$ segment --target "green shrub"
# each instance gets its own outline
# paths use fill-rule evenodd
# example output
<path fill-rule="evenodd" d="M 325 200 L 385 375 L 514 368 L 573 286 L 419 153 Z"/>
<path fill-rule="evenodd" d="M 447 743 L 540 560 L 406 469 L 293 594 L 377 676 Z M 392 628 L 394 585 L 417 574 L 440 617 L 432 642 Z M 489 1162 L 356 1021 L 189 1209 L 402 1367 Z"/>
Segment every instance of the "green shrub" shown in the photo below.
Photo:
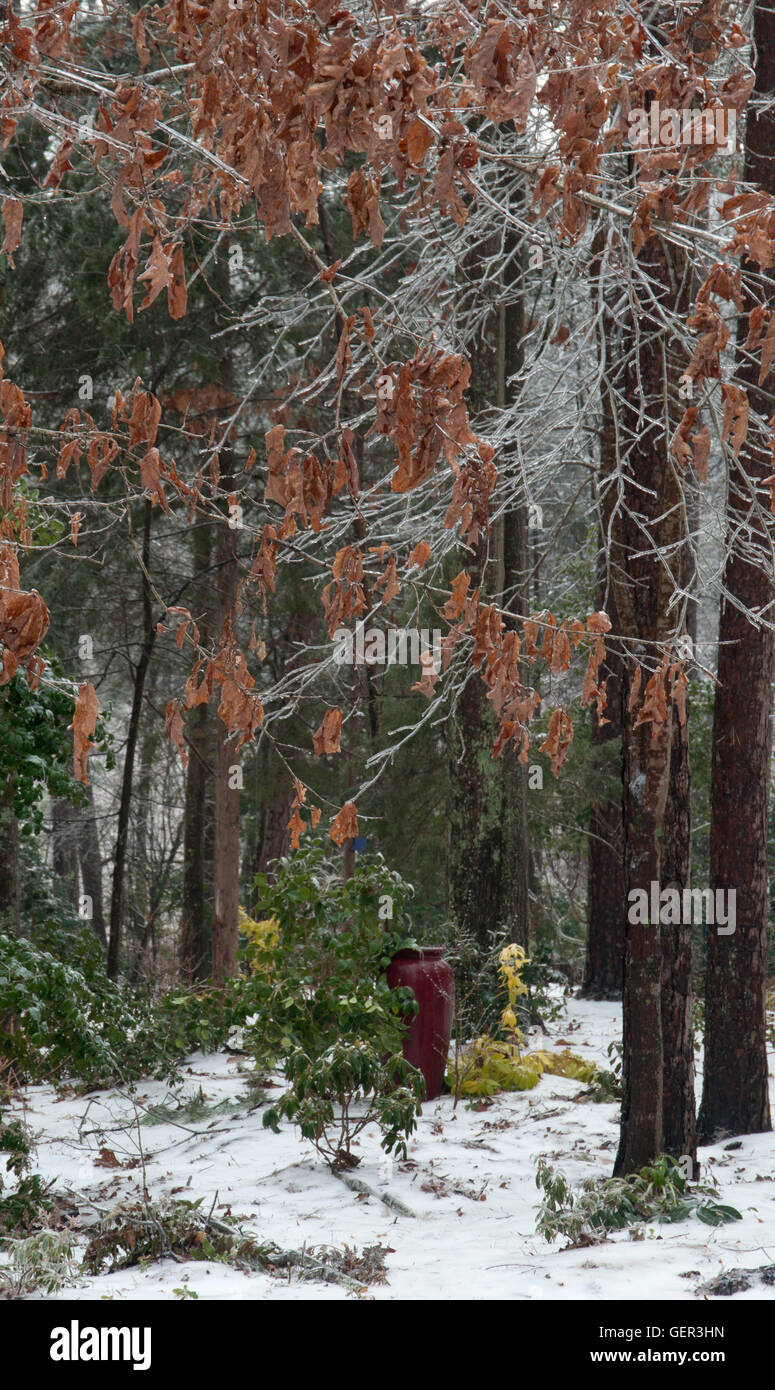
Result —
<path fill-rule="evenodd" d="M 270 884 L 265 875 L 256 876 L 255 920 L 273 919 L 273 929 L 262 937 L 253 932 L 248 943 L 253 1014 L 245 1036 L 260 1066 L 273 1065 L 297 1049 L 314 1061 L 343 1039 L 368 1042 L 380 1053 L 397 1053 L 405 1030 L 404 1019 L 417 1011 L 413 992 L 406 989 L 391 990 L 383 974 L 398 949 L 415 944 L 405 909 L 413 890 L 378 857 L 371 862 L 359 861 L 353 876 L 346 880 L 327 858 L 323 843 L 315 842 L 280 863 L 276 883 Z"/>
<path fill-rule="evenodd" d="M 587 1094 L 594 1102 L 605 1103 L 622 1099 L 622 1059 L 623 1045 L 621 1040 L 614 1040 L 608 1045 L 607 1054 L 611 1063 L 610 1069 L 595 1069 L 594 1074 L 591 1078 Z"/>
<path fill-rule="evenodd" d="M 263 1125 L 277 1129 L 280 1116 L 293 1121 L 333 1169 L 353 1167 L 360 1161 L 352 1151 L 353 1140 L 369 1123 L 376 1122 L 381 1130 L 383 1150 L 406 1157 L 406 1140 L 414 1130 L 424 1094 L 424 1082 L 421 1074 L 397 1054 L 384 1058 L 368 1042 L 337 1042 L 327 1055 L 313 1059 L 297 1048 L 287 1059 L 284 1072 L 291 1087 L 263 1117 Z"/>
<path fill-rule="evenodd" d="M 68 953 L 68 962 L 29 940 L 0 934 L 0 1053 L 15 1072 L 33 1081 L 59 1081 L 69 1077 L 90 1086 L 133 1082 L 146 1074 L 173 1081 L 181 1055 L 196 1048 L 212 1049 L 222 1042 L 235 1022 L 243 1022 L 254 1006 L 249 982 L 238 978 L 223 992 L 204 988 L 195 993 L 179 991 L 157 1002 L 107 978 L 98 944 L 88 926 L 60 935 L 52 923 L 47 937 L 56 950 Z"/>
<path fill-rule="evenodd" d="M 322 844 L 313 845 L 281 863 L 276 884 L 258 876 L 256 916 L 275 919 L 277 927 L 265 932 L 243 913 L 242 973 L 224 987 L 173 991 L 158 1001 L 107 978 L 99 945 L 89 925 L 52 919 L 39 928 L 37 941 L 0 934 L 0 1053 L 17 1076 L 33 1081 L 59 1081 L 69 1077 L 90 1087 L 115 1083 L 132 1084 L 144 1074 L 175 1081 L 180 1058 L 194 1049 L 213 1050 L 238 1026 L 262 1069 L 278 1063 L 298 1049 L 314 1062 L 343 1039 L 355 1046 L 368 1045 L 378 1058 L 399 1053 L 406 1020 L 417 1008 L 412 991 L 389 989 L 383 973 L 397 949 L 412 942 L 406 908 L 412 890 L 380 860 L 359 864 L 353 877 L 345 881 L 329 862 Z"/>
<path fill-rule="evenodd" d="M 283 1061 L 289 1089 L 264 1116 L 264 1124 L 276 1128 L 281 1117 L 294 1121 L 333 1168 L 356 1164 L 352 1141 L 369 1122 L 379 1123 L 384 1149 L 406 1154 L 406 1137 L 413 1131 L 424 1090 L 423 1078 L 399 1055 L 407 1020 L 418 1008 L 411 989 L 390 989 L 384 972 L 397 951 L 414 943 L 406 910 L 413 890 L 379 858 L 359 861 L 352 877 L 344 879 L 321 842 L 313 842 L 302 851 L 280 863 L 275 884 L 262 875 L 256 878 L 257 901 L 252 919 L 245 919 L 255 1008 L 245 1032 L 261 1068 Z"/>
<path fill-rule="evenodd" d="M 45 1195 L 40 1176 L 29 1172 L 32 1164 L 32 1143 L 30 1132 L 20 1120 L 6 1120 L 0 1106 L 0 1195 L 0 1220 L 0 1245 L 7 1232 L 28 1229 L 41 1210 L 50 1205 Z M 11 1173 L 17 1181 L 15 1186 L 6 1193 L 3 1173 Z"/>
<path fill-rule="evenodd" d="M 52 1295 L 71 1279 L 75 1272 L 73 1257 L 73 1242 L 70 1234 L 65 1232 L 43 1231 L 25 1239 L 9 1240 L 7 1244 L 11 1252 L 11 1266 L 0 1270 L 0 1288 L 5 1288 L 8 1298 L 19 1298 L 40 1289 Z"/>
<path fill-rule="evenodd" d="M 579 1191 L 574 1192 L 564 1176 L 541 1159 L 537 1167 L 536 1186 L 544 1193 L 537 1221 L 537 1230 L 550 1242 L 564 1235 L 572 1248 L 598 1243 L 614 1231 L 643 1224 L 675 1222 L 695 1214 L 704 1224 L 715 1225 L 742 1219 L 737 1209 L 708 1200 L 716 1196 L 716 1186 L 709 1183 L 696 1184 L 691 1191 L 677 1160 L 664 1154 L 652 1164 L 627 1177 L 584 1181 Z"/>

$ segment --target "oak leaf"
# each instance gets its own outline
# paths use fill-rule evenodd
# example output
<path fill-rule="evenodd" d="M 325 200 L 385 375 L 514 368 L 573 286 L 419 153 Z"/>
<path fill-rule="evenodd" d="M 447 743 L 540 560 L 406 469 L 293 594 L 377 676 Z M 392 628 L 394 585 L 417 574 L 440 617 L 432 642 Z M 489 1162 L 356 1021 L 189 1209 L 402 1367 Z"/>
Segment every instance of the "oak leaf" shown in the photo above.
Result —
<path fill-rule="evenodd" d="M 341 709 L 335 708 L 327 710 L 319 727 L 313 736 L 313 745 L 315 756 L 335 754 L 341 752 L 340 741 L 343 715 Z"/>
<path fill-rule="evenodd" d="M 354 803 L 348 801 L 340 810 L 331 826 L 330 837 L 335 843 L 341 846 L 345 840 L 357 837 L 358 831 L 356 807 Z"/>
<path fill-rule="evenodd" d="M 96 693 L 92 684 L 87 680 L 80 685 L 75 705 L 73 721 L 70 727 L 74 734 L 74 769 L 76 779 L 84 785 L 90 785 L 87 772 L 89 752 L 95 746 L 92 737 L 96 729 L 99 707 Z"/>

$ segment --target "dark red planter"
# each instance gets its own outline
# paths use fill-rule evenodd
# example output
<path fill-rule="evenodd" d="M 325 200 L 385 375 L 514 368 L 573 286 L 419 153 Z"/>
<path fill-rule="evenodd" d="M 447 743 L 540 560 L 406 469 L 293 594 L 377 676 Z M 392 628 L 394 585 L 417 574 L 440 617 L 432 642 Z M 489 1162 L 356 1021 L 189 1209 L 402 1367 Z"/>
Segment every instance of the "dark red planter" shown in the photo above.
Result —
<path fill-rule="evenodd" d="M 454 1012 L 454 978 L 452 969 L 444 957 L 444 947 L 427 947 L 399 951 L 386 971 L 386 979 L 391 988 L 405 986 L 412 989 L 418 1001 L 419 1011 L 409 1022 L 409 1031 L 403 1042 L 403 1057 L 423 1073 L 426 1086 L 426 1099 L 433 1100 L 441 1094 L 448 1056 Z"/>

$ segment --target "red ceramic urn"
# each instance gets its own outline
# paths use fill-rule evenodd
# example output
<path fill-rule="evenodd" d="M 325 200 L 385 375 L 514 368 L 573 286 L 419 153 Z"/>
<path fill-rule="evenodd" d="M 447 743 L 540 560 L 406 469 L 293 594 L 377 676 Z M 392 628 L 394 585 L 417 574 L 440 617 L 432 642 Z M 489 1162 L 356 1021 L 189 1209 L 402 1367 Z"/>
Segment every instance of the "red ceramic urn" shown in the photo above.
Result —
<path fill-rule="evenodd" d="M 402 986 L 412 988 L 420 1009 L 409 1022 L 409 1030 L 403 1041 L 403 1057 L 421 1072 L 425 1080 L 427 1100 L 433 1100 L 441 1094 L 448 1056 L 454 1013 L 454 975 L 441 946 L 399 950 L 386 971 L 386 979 L 391 988 Z"/>

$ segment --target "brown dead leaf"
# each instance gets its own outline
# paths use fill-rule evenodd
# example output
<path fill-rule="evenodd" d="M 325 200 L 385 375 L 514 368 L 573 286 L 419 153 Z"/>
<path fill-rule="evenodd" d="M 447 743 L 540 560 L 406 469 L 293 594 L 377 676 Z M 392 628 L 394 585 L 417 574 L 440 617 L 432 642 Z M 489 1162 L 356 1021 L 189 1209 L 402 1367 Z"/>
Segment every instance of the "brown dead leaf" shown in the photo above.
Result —
<path fill-rule="evenodd" d="M 337 815 L 331 827 L 330 838 L 337 844 L 341 846 L 345 839 L 355 838 L 358 833 L 356 806 L 351 802 L 347 802 Z"/>
<path fill-rule="evenodd" d="M 3 199 L 2 212 L 5 225 L 5 234 L 0 253 L 7 255 L 10 266 L 15 267 L 13 253 L 20 245 L 23 216 L 23 205 L 21 200 L 10 197 Z"/>
<path fill-rule="evenodd" d="M 89 779 L 87 774 L 88 760 L 90 749 L 95 746 L 91 737 L 95 733 L 99 708 L 97 697 L 93 685 L 88 680 L 80 684 L 74 712 L 73 722 L 70 727 L 74 734 L 74 766 L 76 779 L 85 785 L 89 785 Z"/>
<path fill-rule="evenodd" d="M 323 719 L 318 729 L 313 736 L 313 746 L 316 758 L 322 755 L 338 754 L 341 750 L 340 743 L 343 716 L 341 708 L 334 708 L 326 711 Z"/>

